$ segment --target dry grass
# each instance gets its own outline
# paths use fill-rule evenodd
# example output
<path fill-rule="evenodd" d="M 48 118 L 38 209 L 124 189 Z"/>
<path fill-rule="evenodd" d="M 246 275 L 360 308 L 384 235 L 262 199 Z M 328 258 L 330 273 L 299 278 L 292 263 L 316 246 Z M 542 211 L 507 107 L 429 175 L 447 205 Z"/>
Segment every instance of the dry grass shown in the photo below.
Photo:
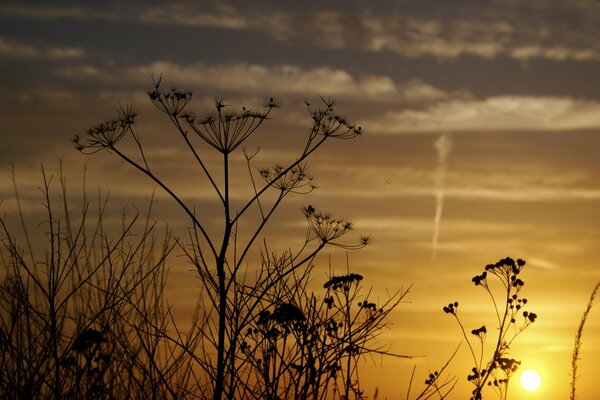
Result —
<path fill-rule="evenodd" d="M 589 301 L 585 310 L 583 314 L 579 325 L 577 330 L 572 358 L 571 369 L 571 390 L 570 399 L 575 400 L 576 396 L 576 383 L 578 376 L 577 374 L 578 362 L 580 359 L 580 354 L 582 343 L 582 337 L 583 329 L 588 317 L 590 312 L 596 295 L 600 287 L 600 282 L 595 287 L 591 294 Z"/>

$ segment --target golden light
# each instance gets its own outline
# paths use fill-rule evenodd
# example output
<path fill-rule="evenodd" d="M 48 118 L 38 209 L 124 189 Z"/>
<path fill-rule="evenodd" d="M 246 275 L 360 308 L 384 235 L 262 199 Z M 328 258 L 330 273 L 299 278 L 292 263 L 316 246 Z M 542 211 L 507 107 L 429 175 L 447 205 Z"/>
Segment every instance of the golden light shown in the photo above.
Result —
<path fill-rule="evenodd" d="M 536 371 L 531 369 L 527 369 L 522 372 L 520 378 L 520 382 L 522 386 L 526 391 L 530 392 L 534 392 L 540 387 L 541 383 L 541 378 L 540 374 Z"/>

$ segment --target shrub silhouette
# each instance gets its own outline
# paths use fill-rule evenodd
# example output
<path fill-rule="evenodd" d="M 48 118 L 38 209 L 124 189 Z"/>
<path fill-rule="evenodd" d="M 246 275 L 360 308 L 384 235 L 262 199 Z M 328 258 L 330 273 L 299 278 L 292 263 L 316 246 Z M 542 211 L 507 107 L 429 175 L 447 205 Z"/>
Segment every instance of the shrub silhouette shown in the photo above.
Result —
<path fill-rule="evenodd" d="M 123 216 L 121 229 L 111 236 L 103 221 L 107 204 L 106 199 L 99 198 L 96 218 L 91 217 L 91 205 L 84 194 L 79 212 L 73 213 L 62 172 L 60 177 L 60 200 L 52 193 L 51 178 L 43 170 L 42 198 L 46 214 L 39 237 L 29 235 L 29 227 L 23 222 L 23 241 L 18 241 L 7 216 L 0 218 L 2 248 L 0 252 L 3 267 L 0 273 L 0 397 L 26 399 L 39 398 L 72 399 L 122 398 L 139 397 L 157 398 L 166 392 L 164 383 L 151 374 L 149 361 L 157 356 L 151 345 L 153 340 L 139 333 L 157 334 L 151 327 L 160 325 L 160 316 L 165 314 L 161 301 L 165 280 L 165 262 L 175 245 L 167 231 L 162 245 L 158 239 L 156 225 L 147 215 Z M 176 382 L 176 376 L 164 369 L 163 376 Z M 153 386 L 153 396 L 143 386 Z M 36 239 L 36 252 L 30 238 Z"/>

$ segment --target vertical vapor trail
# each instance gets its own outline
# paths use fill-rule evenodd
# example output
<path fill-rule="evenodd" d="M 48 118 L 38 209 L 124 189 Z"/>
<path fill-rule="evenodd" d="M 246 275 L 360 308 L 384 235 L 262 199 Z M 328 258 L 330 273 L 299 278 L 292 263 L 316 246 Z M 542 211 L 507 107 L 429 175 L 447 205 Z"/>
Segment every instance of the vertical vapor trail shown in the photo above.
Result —
<path fill-rule="evenodd" d="M 447 160 L 452 148 L 452 139 L 450 135 L 444 133 L 435 141 L 433 145 L 437 152 L 438 163 L 436 168 L 435 175 L 434 186 L 436 203 L 436 207 L 434 219 L 434 229 L 432 241 L 432 262 L 436 261 L 441 222 L 444 200 L 444 186 L 447 168 Z"/>

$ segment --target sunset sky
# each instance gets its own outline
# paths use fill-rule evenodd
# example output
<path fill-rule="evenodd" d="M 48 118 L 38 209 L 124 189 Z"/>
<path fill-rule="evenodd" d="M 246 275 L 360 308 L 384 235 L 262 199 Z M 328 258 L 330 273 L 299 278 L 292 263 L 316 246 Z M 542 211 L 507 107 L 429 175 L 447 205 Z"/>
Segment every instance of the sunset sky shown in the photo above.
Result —
<path fill-rule="evenodd" d="M 348 141 L 332 141 L 313 158 L 309 168 L 319 188 L 308 196 L 290 197 L 269 231 L 272 245 L 284 250 L 304 239 L 301 206 L 309 204 L 353 220 L 357 233 L 372 235 L 373 245 L 349 254 L 350 270 L 364 275 L 378 297 L 413 284 L 410 294 L 393 315 L 393 324 L 379 340 L 395 353 L 424 356 L 410 361 L 375 358 L 364 366 L 368 395 L 378 386 L 380 398 L 404 399 L 413 365 L 417 365 L 415 383 L 419 389 L 430 370 L 438 370 L 462 339 L 458 326 L 441 308 L 451 301 L 460 301 L 463 321 L 469 329 L 493 324 L 492 304 L 470 280 L 486 265 L 506 256 L 526 259 L 524 291 L 539 318 L 512 347 L 512 356 L 542 373 L 543 386 L 537 393 L 525 394 L 514 379 L 511 399 L 568 399 L 570 362 L 575 332 L 591 291 L 600 278 L 600 6 L 599 0 L 312 1 L 168 1 L 3 1 L 0 5 L 0 193 L 2 212 L 14 212 L 10 166 L 14 165 L 25 209 L 33 224 L 40 212 L 40 164 L 56 173 L 62 157 L 70 189 L 79 191 L 83 165 L 88 162 L 87 190 L 110 192 L 113 207 L 144 205 L 156 187 L 115 157 L 103 151 L 88 158 L 75 151 L 69 138 L 114 114 L 113 105 L 131 102 L 139 113 L 138 128 L 161 175 L 210 216 L 215 198 L 206 185 L 198 185 L 186 154 L 164 116 L 150 104 L 146 91 L 152 88 L 152 74 L 195 94 L 189 108 L 202 115 L 217 98 L 236 107 L 259 108 L 271 96 L 281 105 L 248 147 L 261 146 L 260 165 L 294 160 L 311 122 L 303 101 L 335 98 L 337 110 L 364 128 L 364 136 Z M 600 354 L 600 307 L 597 303 L 586 324 L 580 369 L 579 400 L 596 400 Z M 183 264 L 172 267 L 170 299 L 183 307 L 194 299 L 193 273 Z M 465 398 L 471 389 L 466 379 L 472 366 L 464 344 L 447 372 L 460 379 L 453 398 Z M 181 231 L 187 223 L 184 216 L 158 188 L 156 218 Z M 342 272 L 346 267 L 346 253 L 332 252 L 332 266 Z M 315 281 L 323 281 L 327 273 L 327 261 L 316 268 Z M 246 175 L 235 177 L 244 188 Z"/>

